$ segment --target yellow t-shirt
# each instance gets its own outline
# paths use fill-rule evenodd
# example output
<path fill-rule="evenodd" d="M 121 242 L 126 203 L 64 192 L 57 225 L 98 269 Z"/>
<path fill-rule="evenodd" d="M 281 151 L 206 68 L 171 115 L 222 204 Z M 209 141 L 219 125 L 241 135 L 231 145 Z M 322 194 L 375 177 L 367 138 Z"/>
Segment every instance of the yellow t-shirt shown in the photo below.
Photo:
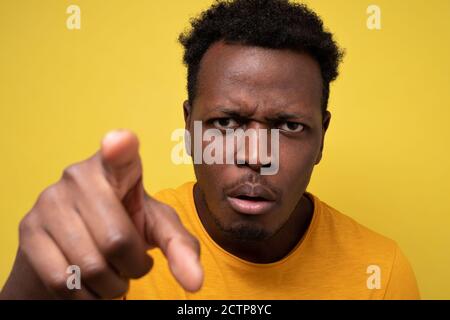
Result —
<path fill-rule="evenodd" d="M 204 283 L 200 291 L 193 293 L 186 292 L 175 280 L 170 272 L 165 258 L 159 249 L 154 249 L 149 252 L 154 257 L 154 267 L 147 275 L 140 279 L 132 281 L 126 299 L 420 299 L 419 293 L 415 277 L 410 265 L 395 242 L 368 229 L 323 202 L 317 197 L 308 192 L 314 203 L 314 212 L 310 226 L 298 245 L 284 259 L 268 264 L 260 264 L 248 262 L 229 253 L 212 240 L 204 228 L 197 214 L 193 197 L 194 182 L 189 182 L 176 189 L 164 190 L 156 194 L 155 198 L 173 207 L 178 213 L 185 227 L 200 240 L 201 248 L 201 260 L 204 271 Z"/>

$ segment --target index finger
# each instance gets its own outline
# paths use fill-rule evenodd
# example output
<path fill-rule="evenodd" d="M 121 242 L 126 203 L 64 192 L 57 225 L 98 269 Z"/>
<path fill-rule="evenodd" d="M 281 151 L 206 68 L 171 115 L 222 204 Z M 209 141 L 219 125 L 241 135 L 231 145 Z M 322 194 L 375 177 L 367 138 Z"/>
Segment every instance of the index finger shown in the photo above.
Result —
<path fill-rule="evenodd" d="M 149 244 L 158 246 L 166 257 L 172 274 L 179 283 L 188 291 L 193 292 L 197 291 L 201 288 L 203 281 L 203 269 L 200 263 L 200 246 L 198 240 L 187 231 L 173 208 L 148 197 L 146 205 L 146 239 Z"/>

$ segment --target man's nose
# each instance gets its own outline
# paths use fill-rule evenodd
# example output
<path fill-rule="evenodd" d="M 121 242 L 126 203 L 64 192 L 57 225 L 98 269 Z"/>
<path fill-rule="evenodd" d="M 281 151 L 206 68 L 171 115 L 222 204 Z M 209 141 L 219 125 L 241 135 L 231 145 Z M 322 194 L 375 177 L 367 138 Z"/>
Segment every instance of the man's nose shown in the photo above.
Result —
<path fill-rule="evenodd" d="M 236 163 L 238 167 L 248 167 L 255 171 L 260 171 L 264 167 L 269 167 L 271 166 L 270 137 L 270 131 L 264 126 L 258 123 L 247 126 L 243 135 L 238 136 L 237 141 L 237 146 Z"/>

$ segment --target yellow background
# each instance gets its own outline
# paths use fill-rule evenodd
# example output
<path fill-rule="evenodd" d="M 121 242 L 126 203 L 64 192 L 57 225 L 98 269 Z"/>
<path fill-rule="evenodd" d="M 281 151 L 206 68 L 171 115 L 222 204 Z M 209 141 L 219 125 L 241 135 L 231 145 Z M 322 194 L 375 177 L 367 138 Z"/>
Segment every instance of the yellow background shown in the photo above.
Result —
<path fill-rule="evenodd" d="M 150 192 L 177 185 L 194 177 L 190 166 L 176 166 L 171 163 L 170 152 L 174 144 L 170 139 L 171 131 L 183 127 L 182 103 L 185 98 L 185 70 L 181 62 L 183 49 L 177 43 L 177 35 L 188 26 L 188 19 L 210 5 L 212 0 L 167 1 L 159 0 L 121 1 L 1 0 L 0 8 L 0 286 L 2 286 L 11 268 L 17 245 L 17 226 L 21 218 L 32 206 L 39 192 L 58 179 L 64 167 L 89 156 L 98 148 L 100 139 L 109 129 L 122 127 L 131 128 L 140 135 L 146 186 Z M 306 2 L 316 10 L 347 52 L 339 80 L 333 85 L 330 107 L 333 117 L 326 141 L 324 158 L 315 171 L 309 190 L 334 207 L 380 233 L 397 240 L 414 267 L 424 299 L 450 299 L 450 153 L 449 148 L 450 120 L 450 0 L 411 1 L 395 0 L 356 1 L 312 0 Z M 366 8 L 374 3 L 382 9 L 382 30 L 373 32 L 366 28 Z M 81 7 L 81 30 L 68 30 L 66 9 L 72 3 Z"/>

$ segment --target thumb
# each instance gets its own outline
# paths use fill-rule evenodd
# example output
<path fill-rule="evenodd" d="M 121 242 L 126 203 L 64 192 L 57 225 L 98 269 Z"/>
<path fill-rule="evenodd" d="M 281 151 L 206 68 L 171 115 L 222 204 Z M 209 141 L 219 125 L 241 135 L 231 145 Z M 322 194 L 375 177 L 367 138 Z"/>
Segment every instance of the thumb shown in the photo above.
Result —
<path fill-rule="evenodd" d="M 139 141 L 136 135 L 132 132 L 128 130 L 114 130 L 106 134 L 101 143 L 101 160 L 104 173 L 106 178 L 114 190 L 119 199 L 122 201 L 129 191 L 135 188 L 137 184 L 142 184 L 142 169 L 141 160 L 139 154 Z"/>

